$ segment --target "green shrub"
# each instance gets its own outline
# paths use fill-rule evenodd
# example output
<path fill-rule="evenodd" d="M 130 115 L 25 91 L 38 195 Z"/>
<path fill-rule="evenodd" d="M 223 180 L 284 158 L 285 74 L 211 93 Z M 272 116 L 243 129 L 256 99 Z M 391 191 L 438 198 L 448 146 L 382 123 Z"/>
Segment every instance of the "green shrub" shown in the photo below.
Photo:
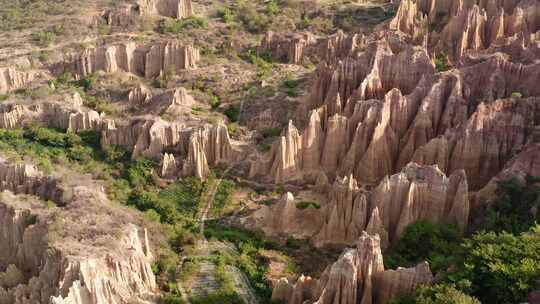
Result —
<path fill-rule="evenodd" d="M 488 206 L 484 223 L 481 228 L 487 231 L 501 232 L 504 231 L 516 234 L 527 231 L 533 226 L 540 221 L 540 188 L 538 185 L 539 178 L 527 177 L 526 182 L 523 183 L 516 179 L 499 182 L 498 187 L 498 198 Z"/>
<path fill-rule="evenodd" d="M 230 136 L 235 136 L 238 130 L 238 123 L 229 123 L 227 126 L 228 132 Z"/>
<path fill-rule="evenodd" d="M 222 180 L 215 195 L 214 202 L 212 206 L 211 214 L 214 216 L 221 216 L 228 206 L 230 206 L 232 203 L 233 196 L 236 190 L 235 183 L 230 180 Z"/>
<path fill-rule="evenodd" d="M 47 31 L 40 31 L 32 34 L 32 37 L 35 42 L 42 46 L 49 46 L 55 39 L 55 33 Z"/>
<path fill-rule="evenodd" d="M 270 75 L 272 70 L 274 67 L 274 63 L 273 63 L 271 54 L 266 53 L 264 54 L 258 54 L 254 49 L 249 49 L 244 57 L 251 63 L 257 66 L 257 76 L 260 78 L 266 78 Z"/>
<path fill-rule="evenodd" d="M 5 94 L 0 94 L 0 102 L 7 100 L 10 96 L 11 95 Z"/>
<path fill-rule="evenodd" d="M 319 209 L 321 208 L 320 204 L 316 202 L 306 201 L 303 201 L 296 203 L 296 208 L 300 209 L 302 210 L 311 208 L 315 209 Z"/>
<path fill-rule="evenodd" d="M 523 94 L 519 92 L 512 92 L 511 97 L 514 98 L 523 98 Z"/>
<path fill-rule="evenodd" d="M 463 248 L 466 253 L 458 271 L 449 277 L 455 281 L 462 280 L 467 280 L 471 282 L 471 294 L 477 297 L 482 303 L 521 303 L 526 302 L 528 293 L 534 289 L 540 276 L 540 226 L 536 226 L 531 232 L 526 232 L 516 236 L 505 232 L 498 234 L 492 232 L 486 233 L 480 233 L 465 241 Z"/>
<path fill-rule="evenodd" d="M 218 108 L 221 104 L 220 97 L 212 94 L 210 98 L 210 104 L 212 109 L 214 110 Z"/>
<path fill-rule="evenodd" d="M 240 114 L 240 110 L 239 106 L 235 105 L 230 105 L 224 112 L 224 113 L 228 118 L 230 122 L 237 122 L 239 118 Z"/>
<path fill-rule="evenodd" d="M 392 304 L 467 304 L 480 304 L 480 301 L 470 296 L 455 288 L 455 286 L 451 284 L 437 284 L 432 286 L 421 286 L 417 291 L 415 295 L 409 296 L 403 296 L 390 302 Z"/>
<path fill-rule="evenodd" d="M 444 53 L 440 53 L 436 56 L 435 61 L 435 65 L 438 72 L 443 72 L 449 70 L 449 65 L 448 56 Z"/>
<path fill-rule="evenodd" d="M 186 29 L 203 28 L 208 27 L 208 22 L 205 18 L 197 16 L 193 16 L 179 20 L 170 18 L 166 18 L 160 25 L 161 30 L 165 33 L 179 33 Z"/>
<path fill-rule="evenodd" d="M 247 30 L 253 33 L 262 33 L 267 31 L 270 25 L 271 21 L 271 16 L 263 13 L 258 12 L 257 8 L 257 4 L 253 1 L 249 0 L 242 0 L 237 2 L 237 8 L 238 12 L 237 15 L 239 16 L 240 20 Z"/>
<path fill-rule="evenodd" d="M 239 252 L 239 256 L 234 261 L 236 267 L 243 271 L 249 279 L 254 289 L 261 299 L 270 299 L 272 291 L 266 277 L 268 270 L 268 264 L 259 258 L 259 249 L 272 249 L 277 248 L 276 244 L 260 237 L 255 233 L 246 230 L 224 226 L 217 223 L 217 221 L 209 221 L 206 226 L 205 231 L 205 235 L 208 239 L 213 238 L 223 241 L 227 241 L 233 243 Z"/>
<path fill-rule="evenodd" d="M 165 304 L 185 304 L 184 300 L 182 299 L 181 295 L 169 293 L 165 293 L 165 294 L 160 301 L 160 303 Z"/>
<path fill-rule="evenodd" d="M 282 129 L 278 128 L 268 127 L 270 128 L 266 128 L 261 131 L 262 136 L 265 138 L 277 137 L 281 135 L 281 130 Z"/>
<path fill-rule="evenodd" d="M 217 12 L 217 16 L 222 19 L 223 22 L 228 24 L 230 23 L 234 20 L 234 16 L 232 10 L 228 7 L 221 7 L 223 8 L 219 8 Z"/>
<path fill-rule="evenodd" d="M 435 224 L 429 221 L 421 220 L 407 227 L 405 231 L 390 252 L 384 256 L 385 267 L 390 268 L 395 268 L 399 266 L 404 266 L 408 267 L 413 266 L 420 262 L 427 260 L 430 264 L 431 269 L 435 271 L 444 270 L 454 261 L 452 256 L 459 252 L 461 240 L 461 236 L 458 228 L 452 225 L 439 224 Z"/>

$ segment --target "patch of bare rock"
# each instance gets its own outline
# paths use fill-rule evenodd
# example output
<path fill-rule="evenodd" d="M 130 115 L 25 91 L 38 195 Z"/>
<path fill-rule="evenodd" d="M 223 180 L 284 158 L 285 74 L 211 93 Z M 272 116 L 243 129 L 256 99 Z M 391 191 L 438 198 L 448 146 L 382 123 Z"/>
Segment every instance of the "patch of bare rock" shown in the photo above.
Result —
<path fill-rule="evenodd" d="M 145 303 L 155 301 L 158 293 L 154 275 L 150 266 L 153 258 L 147 233 L 141 226 L 142 221 L 134 212 L 112 204 L 101 191 L 90 183 L 86 185 L 79 179 L 77 185 L 40 173 L 34 166 L 26 164 L 12 164 L 2 159 L 0 163 L 0 183 L 3 191 L 0 197 L 0 223 L 2 230 L 0 237 L 0 303 L 20 304 L 29 303 L 90 303 L 95 304 L 118 303 Z"/>

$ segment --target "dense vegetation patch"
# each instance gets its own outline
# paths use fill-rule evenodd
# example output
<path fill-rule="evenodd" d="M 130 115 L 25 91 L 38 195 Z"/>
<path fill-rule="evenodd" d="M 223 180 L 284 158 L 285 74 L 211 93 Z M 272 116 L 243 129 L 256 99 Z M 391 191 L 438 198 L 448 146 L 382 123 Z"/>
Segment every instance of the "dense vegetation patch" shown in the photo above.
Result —
<path fill-rule="evenodd" d="M 407 227 L 399 241 L 389 253 L 384 255 L 385 267 L 394 269 L 398 266 L 402 266 L 411 267 L 423 261 L 428 261 L 432 270 L 436 272 L 440 270 L 445 270 L 453 261 L 453 255 L 460 249 L 461 235 L 457 227 L 450 225 L 435 224 L 428 221 L 419 221 Z"/>
<path fill-rule="evenodd" d="M 310 201 L 303 201 L 296 203 L 296 205 L 297 208 L 302 210 L 307 209 L 320 209 L 321 207 L 319 203 Z"/>
<path fill-rule="evenodd" d="M 266 276 L 268 272 L 268 266 L 259 254 L 259 251 L 265 249 L 274 249 L 278 247 L 276 243 L 265 239 L 253 232 L 221 225 L 216 221 L 212 221 L 206 224 L 205 232 L 205 236 L 209 239 L 213 238 L 222 241 L 226 241 L 235 245 L 239 253 L 238 257 L 230 257 L 234 259 L 234 264 L 245 273 L 252 283 L 252 286 L 262 300 L 269 301 L 272 291 Z"/>
<path fill-rule="evenodd" d="M 540 276 L 540 225 L 537 225 L 538 217 L 538 204 L 540 200 L 540 192 L 537 179 L 528 177 L 524 184 L 514 179 L 499 183 L 499 197 L 488 207 L 486 219 L 478 232 L 469 237 L 461 238 L 456 229 L 449 226 L 420 221 L 408 227 L 402 237 L 385 258 L 385 264 L 392 267 L 399 266 L 410 266 L 422 260 L 428 260 L 437 274 L 438 285 L 422 288 L 412 297 L 398 299 L 396 303 L 480 303 L 517 303 L 526 302 L 528 293 L 537 287 L 537 281 Z"/>

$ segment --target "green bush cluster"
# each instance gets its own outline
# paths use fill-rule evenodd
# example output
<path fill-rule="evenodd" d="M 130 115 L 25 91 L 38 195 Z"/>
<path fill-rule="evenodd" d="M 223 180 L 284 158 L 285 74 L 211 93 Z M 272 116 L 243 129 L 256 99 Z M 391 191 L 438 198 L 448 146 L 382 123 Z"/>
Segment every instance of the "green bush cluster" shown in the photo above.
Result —
<path fill-rule="evenodd" d="M 299 80 L 292 78 L 290 75 L 284 80 L 283 85 L 286 90 L 287 95 L 291 97 L 298 97 L 299 95 L 298 88 L 299 84 Z"/>
<path fill-rule="evenodd" d="M 524 183 L 515 179 L 499 182 L 498 189 L 498 198 L 487 207 L 485 220 L 481 228 L 487 231 L 491 231 L 500 232 L 504 231 L 516 234 L 527 231 L 536 223 L 540 223 L 540 192 L 539 179 L 529 176 Z"/>
<path fill-rule="evenodd" d="M 448 57 L 448 55 L 444 53 L 438 53 L 436 57 L 434 61 L 435 61 L 435 66 L 438 72 L 442 72 L 446 71 L 450 69 Z"/>
<path fill-rule="evenodd" d="M 313 209 L 320 209 L 321 207 L 319 203 L 310 201 L 303 201 L 296 203 L 296 208 L 303 210 L 312 208 Z"/>
<path fill-rule="evenodd" d="M 281 135 L 281 130 L 280 128 L 272 127 L 267 127 L 269 128 L 265 128 L 260 131 L 263 138 L 268 138 L 277 137 Z"/>
<path fill-rule="evenodd" d="M 540 226 L 533 226 L 532 230 L 516 234 L 504 232 L 480 232 L 462 240 L 456 239 L 456 233 L 444 225 L 433 224 L 423 221 L 409 226 L 393 251 L 385 260 L 385 264 L 395 264 L 407 266 L 423 259 L 431 260 L 433 268 L 437 274 L 439 285 L 419 289 L 415 295 L 398 299 L 396 303 L 479 303 L 478 300 L 484 303 L 518 303 L 525 302 L 529 292 L 535 288 L 540 274 Z"/>
<path fill-rule="evenodd" d="M 230 122 L 237 122 L 239 118 L 240 114 L 240 107 L 236 105 L 230 105 L 224 112 L 224 113 L 228 118 Z"/>
<path fill-rule="evenodd" d="M 161 23 L 160 27 L 163 33 L 174 33 L 176 34 L 186 30 L 197 28 L 204 28 L 208 27 L 208 22 L 205 18 L 198 16 L 190 16 L 190 17 L 178 20 L 171 18 L 167 18 Z"/>
<path fill-rule="evenodd" d="M 480 301 L 475 298 L 468 295 L 459 290 L 452 284 L 438 284 L 431 286 L 421 286 L 414 295 L 408 296 L 403 296 L 390 302 L 390 304 L 480 304 Z"/>
<path fill-rule="evenodd" d="M 258 54 L 256 50 L 252 49 L 249 49 L 244 56 L 247 61 L 257 66 L 257 76 L 262 79 L 268 78 L 270 75 L 274 67 L 274 63 L 271 54 L 267 53 L 262 54 Z"/>
<path fill-rule="evenodd" d="M 253 232 L 221 225 L 216 221 L 211 221 L 207 223 L 205 230 L 205 235 L 208 239 L 212 238 L 233 243 L 239 252 L 238 258 L 236 256 L 233 264 L 243 271 L 249 279 L 254 289 L 260 298 L 265 301 L 269 301 L 272 291 L 269 283 L 266 278 L 268 270 L 268 266 L 260 257 L 259 250 L 266 249 L 274 249 L 278 247 L 276 243 L 264 239 Z"/>
<path fill-rule="evenodd" d="M 457 227 L 452 225 L 436 224 L 425 220 L 421 220 L 407 227 L 397 243 L 388 254 L 383 255 L 386 268 L 395 268 L 398 266 L 404 266 L 408 267 L 413 266 L 422 261 L 428 261 L 432 270 L 436 271 L 445 270 L 453 261 L 453 255 L 460 249 L 461 235 Z"/>
<path fill-rule="evenodd" d="M 223 180 L 218 187 L 217 191 L 214 198 L 214 202 L 210 211 L 212 216 L 216 217 L 221 216 L 226 209 L 233 201 L 233 195 L 236 191 L 236 187 L 234 182 L 230 180 Z"/>

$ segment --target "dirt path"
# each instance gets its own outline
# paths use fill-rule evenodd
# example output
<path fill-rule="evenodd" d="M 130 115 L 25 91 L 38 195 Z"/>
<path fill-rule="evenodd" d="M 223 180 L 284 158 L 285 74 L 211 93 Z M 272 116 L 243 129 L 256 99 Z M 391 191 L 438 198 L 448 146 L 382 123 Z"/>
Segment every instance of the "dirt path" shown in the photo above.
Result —
<path fill-rule="evenodd" d="M 216 252 L 227 252 L 233 255 L 239 255 L 235 247 L 219 241 L 208 241 L 204 235 L 205 227 L 205 222 L 213 205 L 215 197 L 223 178 L 218 178 L 211 183 L 213 183 L 203 195 L 201 199 L 203 208 L 199 215 L 199 232 L 201 237 L 191 258 L 195 258 L 200 260 L 200 269 L 190 289 L 190 294 L 196 296 L 204 296 L 219 291 L 220 286 L 215 277 L 215 265 L 212 261 L 217 257 Z M 259 304 L 259 300 L 247 277 L 241 270 L 236 267 L 231 265 L 227 265 L 228 272 L 234 281 L 236 291 L 246 304 Z M 188 297 L 182 282 L 178 281 L 177 285 L 185 302 L 191 304 Z M 234 167 L 232 165 L 223 172 L 222 176 L 225 176 Z M 187 257 L 183 257 L 181 265 Z"/>

